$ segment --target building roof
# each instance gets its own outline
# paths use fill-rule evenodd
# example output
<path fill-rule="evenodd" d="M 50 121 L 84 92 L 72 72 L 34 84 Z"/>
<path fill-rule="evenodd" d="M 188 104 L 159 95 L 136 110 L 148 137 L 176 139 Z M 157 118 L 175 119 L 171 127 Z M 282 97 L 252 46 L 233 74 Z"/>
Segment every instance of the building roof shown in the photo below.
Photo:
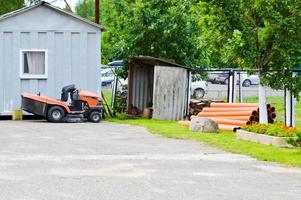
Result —
<path fill-rule="evenodd" d="M 94 27 L 99 29 L 103 32 L 107 30 L 106 29 L 98 24 L 81 17 L 70 12 L 68 12 L 62 9 L 52 5 L 47 2 L 43 1 L 40 2 L 40 3 L 30 6 L 26 7 L 13 11 L 9 13 L 3 14 L 5 15 L 0 16 L 0 21 L 9 18 L 13 17 L 31 10 L 38 7 L 43 6 L 44 6 L 57 12 L 59 12 L 66 15 L 81 21 Z"/>
<path fill-rule="evenodd" d="M 157 66 L 172 66 L 181 68 L 192 69 L 186 66 L 182 65 L 181 65 L 169 60 L 165 59 L 157 58 L 149 56 L 136 56 L 131 59 L 131 63 L 143 64 Z"/>

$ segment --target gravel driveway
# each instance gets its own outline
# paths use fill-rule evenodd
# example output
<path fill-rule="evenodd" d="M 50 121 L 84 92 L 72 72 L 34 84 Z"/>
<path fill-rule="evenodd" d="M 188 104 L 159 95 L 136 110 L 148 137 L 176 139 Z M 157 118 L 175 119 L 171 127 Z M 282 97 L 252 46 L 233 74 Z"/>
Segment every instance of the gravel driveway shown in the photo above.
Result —
<path fill-rule="evenodd" d="M 281 167 L 275 164 L 260 162 L 246 156 L 227 153 L 195 142 L 169 139 L 148 133 L 144 128 L 103 122 L 99 124 L 84 123 L 80 124 L 53 124 L 41 121 L 24 121 L 20 122 L 6 121 L 0 121 L 0 199 L 11 200 L 40 200 L 44 199 L 59 200 L 104 200 L 108 199 L 117 200 L 176 200 L 183 199 L 187 200 L 214 199 L 218 200 L 251 199 L 257 200 L 268 199 L 274 200 L 295 199 L 301 199 L 301 170 Z"/>

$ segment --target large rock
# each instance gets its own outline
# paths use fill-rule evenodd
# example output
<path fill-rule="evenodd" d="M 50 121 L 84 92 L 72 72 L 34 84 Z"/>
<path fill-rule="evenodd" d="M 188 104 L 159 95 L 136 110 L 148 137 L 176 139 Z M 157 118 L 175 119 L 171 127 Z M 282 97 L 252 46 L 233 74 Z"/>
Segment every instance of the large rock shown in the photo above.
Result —
<path fill-rule="evenodd" d="M 191 131 L 207 133 L 217 133 L 219 129 L 218 130 L 218 125 L 212 120 L 207 118 L 195 117 L 191 119 L 190 128 Z"/>

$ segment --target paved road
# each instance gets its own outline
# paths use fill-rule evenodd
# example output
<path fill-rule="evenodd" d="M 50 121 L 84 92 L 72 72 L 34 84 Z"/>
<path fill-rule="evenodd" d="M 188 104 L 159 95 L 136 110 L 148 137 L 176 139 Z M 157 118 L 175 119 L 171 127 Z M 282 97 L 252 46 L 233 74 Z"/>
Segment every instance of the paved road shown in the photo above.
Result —
<path fill-rule="evenodd" d="M 144 128 L 109 123 L 93 124 L 89 123 L 79 124 L 53 124 L 37 121 L 14 122 L 10 121 L 0 121 L 0 200 L 39 200 L 43 199 L 52 200 L 108 200 L 170 200 L 195 200 L 206 199 L 210 200 L 261 199 L 281 200 L 288 199 L 301 199 L 301 170 L 279 167 L 278 165 L 256 161 L 246 156 L 231 154 L 202 145 L 196 142 L 169 139 L 148 133 Z"/>
<path fill-rule="evenodd" d="M 228 86 L 227 85 L 219 84 L 214 84 L 207 82 L 208 84 L 208 90 L 206 96 L 205 94 L 205 98 L 224 99 L 228 98 L 227 97 Z M 249 87 L 242 87 L 242 96 L 245 97 L 257 97 L 258 95 L 258 85 L 253 85 Z M 284 95 L 284 91 L 282 90 L 273 90 L 272 88 L 268 87 L 266 89 L 266 96 L 269 97 L 282 96 Z M 239 91 L 238 84 L 236 88 L 237 96 L 238 98 Z"/>

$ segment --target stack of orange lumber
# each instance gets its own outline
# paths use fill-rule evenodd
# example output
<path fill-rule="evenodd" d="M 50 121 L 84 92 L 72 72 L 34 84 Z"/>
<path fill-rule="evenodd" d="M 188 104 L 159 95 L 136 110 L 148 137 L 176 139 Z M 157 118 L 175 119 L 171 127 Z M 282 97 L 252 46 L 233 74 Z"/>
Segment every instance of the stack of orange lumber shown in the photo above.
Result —
<path fill-rule="evenodd" d="M 204 108 L 196 117 L 202 117 L 209 118 L 216 122 L 221 130 L 230 130 L 234 131 L 240 128 L 244 125 L 250 125 L 255 122 L 259 122 L 259 109 L 257 103 L 212 103 L 209 108 Z M 275 108 L 268 104 L 267 107 L 269 119 L 269 123 L 273 123 L 276 116 L 275 112 Z"/>
<path fill-rule="evenodd" d="M 203 108 L 203 110 L 196 115 L 198 116 L 191 116 L 191 118 L 198 117 L 209 118 L 216 122 L 221 130 L 228 130 L 235 131 L 240 128 L 244 125 L 250 125 L 255 122 L 259 122 L 259 109 L 257 103 L 211 103 L 209 107 Z M 267 103 L 268 119 L 269 123 L 273 123 L 276 116 L 275 112 L 275 108 L 268 104 Z M 178 123 L 181 125 L 188 126 L 190 125 L 190 121 L 179 121 Z"/>

